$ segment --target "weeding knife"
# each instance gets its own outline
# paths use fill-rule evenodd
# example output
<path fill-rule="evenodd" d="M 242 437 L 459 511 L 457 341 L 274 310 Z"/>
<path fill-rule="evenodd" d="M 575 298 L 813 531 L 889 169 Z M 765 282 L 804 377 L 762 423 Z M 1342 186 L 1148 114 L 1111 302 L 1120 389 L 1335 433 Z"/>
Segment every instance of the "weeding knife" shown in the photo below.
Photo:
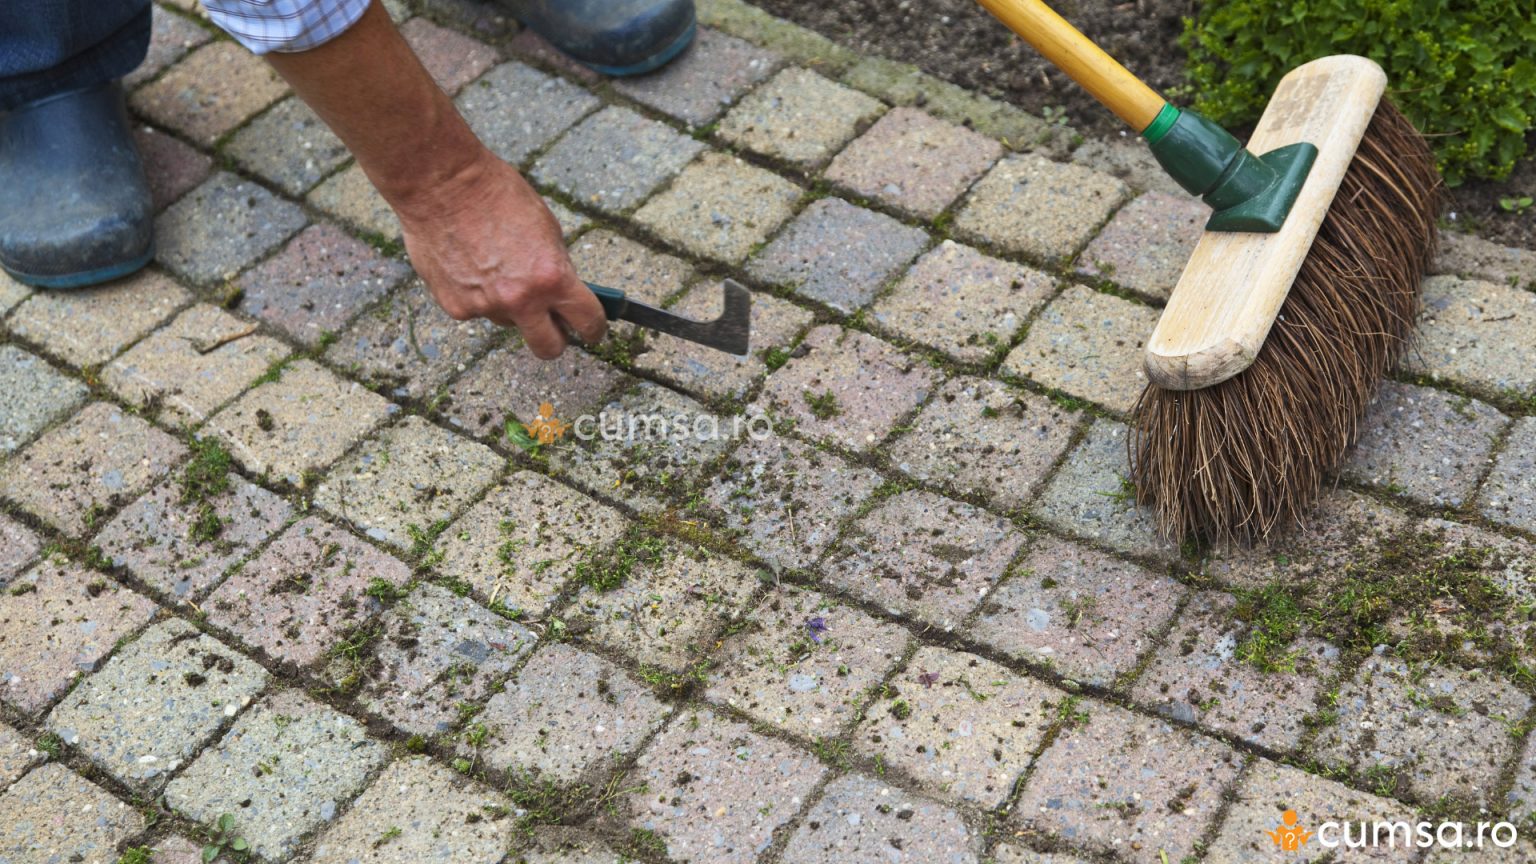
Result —
<path fill-rule="evenodd" d="M 608 320 L 625 320 L 640 326 L 735 355 L 746 355 L 749 347 L 751 294 L 747 289 L 734 280 L 726 278 L 723 283 L 723 312 L 711 321 L 696 321 L 628 298 L 623 291 L 587 283 L 602 304 Z"/>

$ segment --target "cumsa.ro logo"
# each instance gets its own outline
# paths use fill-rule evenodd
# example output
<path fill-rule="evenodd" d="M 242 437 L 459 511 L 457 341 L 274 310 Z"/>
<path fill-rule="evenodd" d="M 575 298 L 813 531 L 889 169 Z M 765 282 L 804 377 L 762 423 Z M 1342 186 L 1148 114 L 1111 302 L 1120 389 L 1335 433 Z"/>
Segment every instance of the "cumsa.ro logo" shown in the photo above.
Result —
<path fill-rule="evenodd" d="M 1297 813 L 1293 810 L 1286 810 L 1282 815 L 1282 825 L 1273 830 L 1266 832 L 1281 851 L 1297 851 L 1311 839 L 1313 833 L 1300 826 Z"/>

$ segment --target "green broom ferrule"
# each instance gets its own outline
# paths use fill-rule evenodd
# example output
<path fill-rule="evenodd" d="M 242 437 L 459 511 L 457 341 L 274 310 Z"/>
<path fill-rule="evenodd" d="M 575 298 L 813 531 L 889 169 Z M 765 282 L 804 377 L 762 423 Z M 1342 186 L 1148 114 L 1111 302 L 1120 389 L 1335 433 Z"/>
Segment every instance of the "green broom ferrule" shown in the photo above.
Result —
<path fill-rule="evenodd" d="M 1206 226 L 1207 230 L 1275 233 L 1284 224 L 1317 155 L 1316 146 L 1305 142 L 1284 146 L 1255 157 L 1225 129 L 1196 112 L 1166 104 L 1142 133 L 1157 161 L 1180 186 L 1203 199 L 1214 211 Z"/>

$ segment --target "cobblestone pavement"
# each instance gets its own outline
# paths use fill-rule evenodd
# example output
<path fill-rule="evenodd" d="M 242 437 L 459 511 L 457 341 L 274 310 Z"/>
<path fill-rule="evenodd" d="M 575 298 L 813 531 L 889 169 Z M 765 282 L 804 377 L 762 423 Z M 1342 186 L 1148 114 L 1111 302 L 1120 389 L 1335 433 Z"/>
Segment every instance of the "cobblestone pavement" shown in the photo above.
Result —
<path fill-rule="evenodd" d="M 1142 385 L 1138 352 L 1198 232 L 1201 208 L 1173 195 L 1131 140 L 1094 140 L 880 58 L 859 56 L 736 0 L 702 0 L 699 43 L 668 70 L 635 82 L 602 80 L 473 0 L 392 3 L 410 41 L 490 146 L 525 170 L 554 204 L 583 275 L 706 316 L 728 275 L 755 289 L 753 354 L 740 360 L 622 328 L 606 345 L 544 365 L 505 332 L 443 317 L 410 274 L 395 221 L 342 147 L 264 66 L 204 24 L 191 0 L 167 0 L 131 95 L 160 208 L 158 263 L 118 286 L 49 295 L 0 282 L 0 862 L 112 862 L 131 848 L 190 863 L 224 813 L 259 860 L 407 862 L 1250 862 L 1281 858 L 1266 835 L 1289 807 L 1309 829 L 1328 819 L 1439 817 L 1526 821 L 1536 809 L 1532 609 L 1536 582 L 1536 255 L 1453 233 L 1427 286 L 1417 349 L 1370 410 L 1359 444 L 1307 530 L 1254 551 L 1169 548 L 1125 494 L 1125 417 Z M 576 440 L 534 448 L 519 431 L 547 402 L 561 423 L 606 410 L 718 425 L 712 440 Z M 1534 860 L 1536 846 L 1514 849 L 1423 861 Z"/>

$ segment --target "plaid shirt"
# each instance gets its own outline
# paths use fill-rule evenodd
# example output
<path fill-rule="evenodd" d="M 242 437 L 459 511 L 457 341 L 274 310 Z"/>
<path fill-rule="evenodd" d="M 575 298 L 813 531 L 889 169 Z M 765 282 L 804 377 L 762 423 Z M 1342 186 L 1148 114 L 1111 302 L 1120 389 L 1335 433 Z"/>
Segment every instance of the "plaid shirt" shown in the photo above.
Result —
<path fill-rule="evenodd" d="M 211 20 L 243 45 L 258 55 L 271 51 L 296 52 L 312 49 L 336 37 L 357 22 L 366 10 L 371 0 L 202 0 Z"/>

